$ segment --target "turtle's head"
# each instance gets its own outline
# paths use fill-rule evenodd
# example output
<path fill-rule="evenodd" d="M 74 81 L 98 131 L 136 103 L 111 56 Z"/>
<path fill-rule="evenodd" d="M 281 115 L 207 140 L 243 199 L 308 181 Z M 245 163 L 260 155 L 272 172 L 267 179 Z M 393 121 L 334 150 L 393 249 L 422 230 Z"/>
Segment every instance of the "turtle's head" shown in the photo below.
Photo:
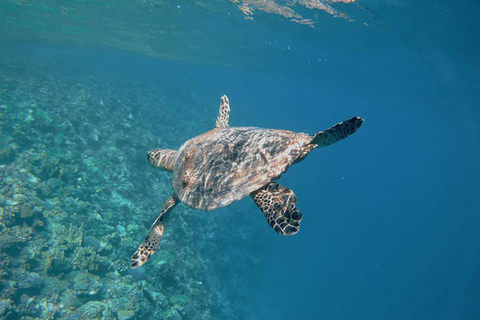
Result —
<path fill-rule="evenodd" d="M 152 166 L 160 169 L 166 171 L 172 172 L 175 158 L 176 154 L 176 150 L 168 149 L 155 149 L 148 152 L 146 158 L 147 162 Z"/>

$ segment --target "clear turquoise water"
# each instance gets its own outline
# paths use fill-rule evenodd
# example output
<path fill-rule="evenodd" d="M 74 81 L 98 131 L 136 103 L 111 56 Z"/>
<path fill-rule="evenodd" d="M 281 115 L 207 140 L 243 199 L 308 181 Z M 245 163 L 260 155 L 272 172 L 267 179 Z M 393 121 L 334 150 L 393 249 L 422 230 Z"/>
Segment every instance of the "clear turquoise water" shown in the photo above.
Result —
<path fill-rule="evenodd" d="M 0 318 L 91 319 L 480 319 L 480 202 L 478 182 L 480 178 L 480 91 L 477 2 L 364 1 L 353 3 L 317 2 L 337 9 L 337 16 L 293 2 L 278 1 L 281 11 L 249 2 L 131 2 L 57 1 L 41 4 L 29 1 L 0 1 L 0 101 L 1 147 Z M 169 174 L 151 169 L 144 160 L 145 152 L 156 147 L 177 148 L 186 140 L 214 127 L 220 95 L 227 94 L 231 103 L 230 125 L 276 128 L 313 133 L 356 115 L 365 118 L 365 125 L 349 139 L 311 153 L 305 161 L 289 169 L 279 182 L 295 191 L 304 217 L 299 234 L 282 238 L 268 227 L 262 214 L 248 198 L 213 212 L 199 212 L 180 205 L 174 209 L 161 248 L 137 274 L 128 270 L 129 257 L 139 245 L 171 191 Z M 309 23 L 299 24 L 278 13 L 290 8 Z M 254 9 L 253 15 L 247 17 L 238 7 Z"/>

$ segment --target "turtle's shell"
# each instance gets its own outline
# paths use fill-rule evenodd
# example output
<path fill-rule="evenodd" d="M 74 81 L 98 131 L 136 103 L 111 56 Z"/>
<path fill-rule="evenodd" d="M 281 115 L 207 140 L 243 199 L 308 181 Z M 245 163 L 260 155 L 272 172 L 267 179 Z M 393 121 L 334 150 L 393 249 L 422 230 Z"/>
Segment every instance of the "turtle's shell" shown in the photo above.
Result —
<path fill-rule="evenodd" d="M 229 204 L 244 197 L 278 177 L 299 157 L 304 149 L 311 141 L 312 137 L 304 133 L 296 133 L 289 131 L 247 127 L 229 127 L 214 129 L 191 139 L 184 143 L 177 153 L 174 164 L 173 173 L 173 187 L 177 197 L 184 203 L 193 208 L 210 211 Z"/>

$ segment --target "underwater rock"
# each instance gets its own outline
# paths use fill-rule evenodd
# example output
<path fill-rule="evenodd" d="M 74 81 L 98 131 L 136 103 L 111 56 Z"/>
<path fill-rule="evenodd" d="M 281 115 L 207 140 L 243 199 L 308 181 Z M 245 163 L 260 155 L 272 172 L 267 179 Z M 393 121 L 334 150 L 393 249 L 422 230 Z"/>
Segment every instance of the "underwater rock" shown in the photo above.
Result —
<path fill-rule="evenodd" d="M 19 204 L 18 201 L 12 200 L 13 199 L 8 199 L 5 201 L 5 205 L 10 206 L 17 206 Z"/>
<path fill-rule="evenodd" d="M 94 270 L 98 268 L 98 266 L 95 262 L 96 254 L 95 250 L 91 248 L 75 247 L 73 254 L 73 256 L 71 262 L 73 266 L 74 269 L 79 270 L 86 270 L 90 271 Z"/>
<path fill-rule="evenodd" d="M 64 280 L 60 280 L 59 278 L 55 277 L 44 277 L 43 280 L 44 280 L 44 284 L 41 290 L 41 292 L 43 296 L 52 297 L 57 296 L 63 293 L 67 290 L 68 286 L 68 283 Z"/>
<path fill-rule="evenodd" d="M 73 267 L 73 266 L 70 260 L 62 254 L 61 255 L 52 257 L 54 259 L 52 259 L 50 268 L 48 272 L 57 274 L 60 273 L 66 273 L 72 271 Z"/>
<path fill-rule="evenodd" d="M 112 269 L 113 269 L 113 264 L 107 257 L 99 256 L 101 255 L 96 255 L 95 260 L 95 262 L 98 266 L 98 270 L 95 271 L 96 273 L 99 272 L 105 273 L 106 272 Z"/>
<path fill-rule="evenodd" d="M 101 241 L 94 237 L 95 236 L 88 235 L 84 237 L 83 238 L 83 246 L 86 247 L 90 247 L 94 249 L 94 250 L 98 252 L 102 250 L 102 245 Z"/>
<path fill-rule="evenodd" d="M 11 312 L 11 306 L 12 302 L 10 298 L 6 298 L 8 299 L 0 299 L 0 319 L 7 319 L 7 318 Z"/>
<path fill-rule="evenodd" d="M 182 320 L 182 318 L 178 311 L 172 308 L 173 309 L 170 309 L 166 312 L 164 314 L 164 320 Z"/>
<path fill-rule="evenodd" d="M 146 278 L 145 271 L 142 269 L 137 268 L 137 269 L 128 268 L 127 273 L 131 276 L 137 281 L 138 281 L 142 280 Z"/>
<path fill-rule="evenodd" d="M 100 277 L 87 272 L 81 273 L 74 278 L 74 283 L 73 288 L 77 293 L 77 295 L 84 295 L 89 296 L 96 295 L 102 287 L 102 283 L 100 281 Z"/>
<path fill-rule="evenodd" d="M 16 305 L 16 311 L 21 315 L 26 316 L 23 318 L 27 319 L 31 319 L 30 317 L 34 316 L 39 317 L 37 316 L 41 316 L 41 310 L 39 306 L 38 302 L 35 298 L 30 296 L 26 294 L 22 294 L 19 301 Z"/>
<path fill-rule="evenodd" d="M 49 178 L 47 182 L 48 187 L 49 187 L 53 190 L 54 190 L 58 189 L 62 187 L 63 183 L 60 179 L 56 178 Z"/>
<path fill-rule="evenodd" d="M 177 296 L 173 296 L 170 298 L 170 302 L 173 304 L 186 304 L 190 302 L 190 298 L 184 295 L 175 295 Z"/>
<path fill-rule="evenodd" d="M 31 238 L 31 231 L 27 226 L 22 227 L 17 225 L 9 228 L 4 228 L 0 234 L 0 248 L 5 249 L 15 247 L 19 248 Z M 14 251 L 10 254 L 16 254 L 21 253 L 18 251 Z"/>
<path fill-rule="evenodd" d="M 133 233 L 138 231 L 139 230 L 138 225 L 134 224 L 128 224 L 127 227 L 127 232 L 129 233 Z"/>
<path fill-rule="evenodd" d="M 83 316 L 82 315 L 82 319 L 100 319 L 102 316 L 107 307 L 105 304 L 99 301 L 90 301 L 85 304 L 79 308 L 79 312 L 81 312 Z"/>
<path fill-rule="evenodd" d="M 17 288 L 21 289 L 36 288 L 41 288 L 43 285 L 44 281 L 42 277 L 37 273 L 32 272 L 24 271 L 21 269 L 17 269 L 14 274 L 15 279 Z"/>
<path fill-rule="evenodd" d="M 119 225 L 116 226 L 116 229 L 121 237 L 124 237 L 126 235 L 126 231 L 124 227 L 123 226 L 119 224 Z"/>
<path fill-rule="evenodd" d="M 32 217 L 35 212 L 32 207 L 31 207 L 27 205 L 23 205 L 20 210 L 20 214 L 21 218 L 25 218 L 24 219 Z"/>
<path fill-rule="evenodd" d="M 130 320 L 134 319 L 135 315 L 135 312 L 132 310 L 120 310 L 117 315 L 118 315 L 118 320 Z"/>
<path fill-rule="evenodd" d="M 79 312 L 76 312 L 69 314 L 66 319 L 67 320 L 85 320 L 82 318 L 82 314 Z"/>

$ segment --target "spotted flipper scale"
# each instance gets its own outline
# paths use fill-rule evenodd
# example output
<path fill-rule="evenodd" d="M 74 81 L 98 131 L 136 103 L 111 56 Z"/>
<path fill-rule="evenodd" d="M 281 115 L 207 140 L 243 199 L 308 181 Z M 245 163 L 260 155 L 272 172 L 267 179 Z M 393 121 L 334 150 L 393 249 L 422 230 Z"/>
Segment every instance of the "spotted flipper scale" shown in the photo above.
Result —
<path fill-rule="evenodd" d="M 300 228 L 300 223 L 303 217 L 300 211 L 296 207 L 295 205 L 298 199 L 292 190 L 285 187 L 274 182 L 272 182 L 250 194 L 257 206 L 261 209 L 265 216 L 269 225 L 278 233 L 284 235 L 292 235 L 298 232 Z"/>
<path fill-rule="evenodd" d="M 145 239 L 136 251 L 131 258 L 131 268 L 135 269 L 141 266 L 148 261 L 148 260 L 155 252 L 158 248 L 161 240 L 165 231 L 166 224 L 169 213 L 169 211 L 178 203 L 176 198 L 173 194 L 166 202 L 161 212 L 151 227 L 146 238 Z"/>
<path fill-rule="evenodd" d="M 328 146 L 340 140 L 344 139 L 350 135 L 354 133 L 360 128 L 364 121 L 361 117 L 354 117 L 350 119 L 337 124 L 328 129 L 324 131 L 321 131 L 315 134 L 312 139 L 311 144 L 315 144 L 319 147 L 323 147 Z"/>
<path fill-rule="evenodd" d="M 228 127 L 229 118 L 230 112 L 230 108 L 229 101 L 226 95 L 224 95 L 223 97 L 222 95 L 220 102 L 219 113 L 216 122 L 216 128 L 224 128 Z"/>

